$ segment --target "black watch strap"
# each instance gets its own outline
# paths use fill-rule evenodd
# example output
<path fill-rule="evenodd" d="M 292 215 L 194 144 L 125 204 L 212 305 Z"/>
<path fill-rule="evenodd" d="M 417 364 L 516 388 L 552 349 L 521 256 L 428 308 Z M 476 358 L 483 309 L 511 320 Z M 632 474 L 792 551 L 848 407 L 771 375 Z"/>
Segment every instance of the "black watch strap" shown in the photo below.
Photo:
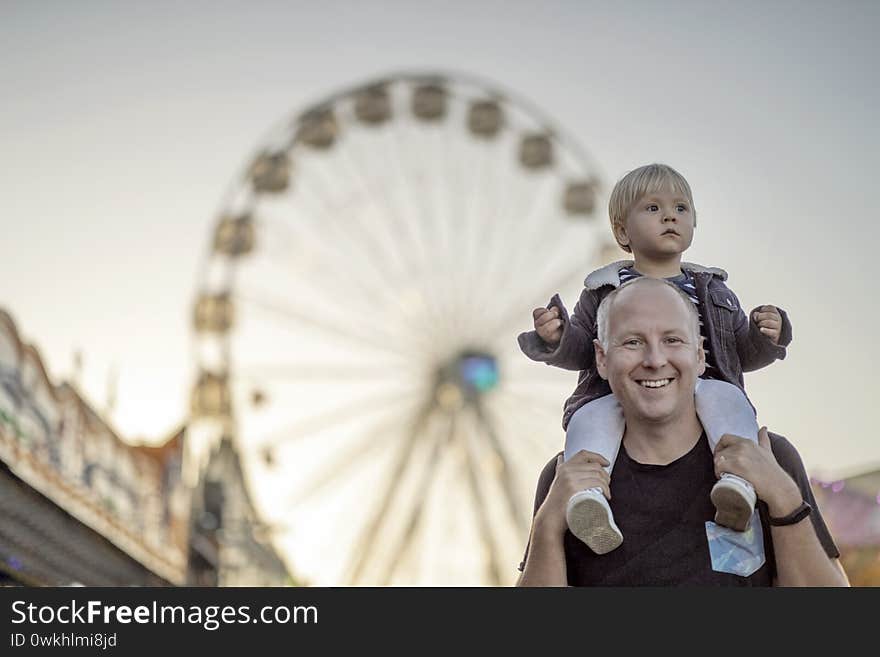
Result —
<path fill-rule="evenodd" d="M 811 513 L 812 509 L 811 505 L 805 501 L 803 501 L 796 509 L 786 516 L 777 518 L 769 515 L 769 523 L 773 526 L 785 526 L 795 524 L 799 522 Z"/>

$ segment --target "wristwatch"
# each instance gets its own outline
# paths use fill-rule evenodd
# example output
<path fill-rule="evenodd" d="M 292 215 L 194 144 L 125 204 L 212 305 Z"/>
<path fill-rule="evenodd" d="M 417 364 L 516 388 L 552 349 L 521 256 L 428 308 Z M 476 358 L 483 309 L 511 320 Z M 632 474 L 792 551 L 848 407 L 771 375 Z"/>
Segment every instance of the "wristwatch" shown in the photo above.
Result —
<path fill-rule="evenodd" d="M 812 509 L 811 505 L 805 501 L 803 501 L 796 509 L 786 516 L 775 518 L 773 516 L 769 516 L 769 524 L 773 526 L 783 526 L 792 525 L 797 523 L 806 517 L 811 513 Z"/>

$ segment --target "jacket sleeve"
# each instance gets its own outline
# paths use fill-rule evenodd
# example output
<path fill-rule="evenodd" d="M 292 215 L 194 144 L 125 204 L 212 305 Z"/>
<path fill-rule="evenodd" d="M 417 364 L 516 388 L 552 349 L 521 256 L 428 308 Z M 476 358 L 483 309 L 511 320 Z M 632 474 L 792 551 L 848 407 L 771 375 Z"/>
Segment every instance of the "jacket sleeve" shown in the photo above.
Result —
<path fill-rule="evenodd" d="M 747 316 L 743 311 L 737 298 L 738 311 L 734 321 L 734 331 L 739 359 L 744 372 L 753 371 L 764 367 L 777 360 L 783 360 L 786 355 L 786 347 L 792 342 L 792 327 L 786 312 L 782 309 L 777 307 L 782 319 L 782 325 L 778 344 L 774 344 L 770 339 L 761 332 L 752 317 L 757 308 L 753 309 Z"/>
<path fill-rule="evenodd" d="M 598 305 L 598 297 L 595 291 L 584 288 L 570 318 L 558 294 L 552 297 L 546 308 L 558 307 L 563 324 L 563 333 L 560 342 L 555 348 L 551 348 L 534 330 L 522 333 L 518 337 L 519 346 L 525 355 L 534 360 L 565 369 L 577 371 L 590 367 L 595 359 L 593 340 L 596 336 L 596 312 Z"/>

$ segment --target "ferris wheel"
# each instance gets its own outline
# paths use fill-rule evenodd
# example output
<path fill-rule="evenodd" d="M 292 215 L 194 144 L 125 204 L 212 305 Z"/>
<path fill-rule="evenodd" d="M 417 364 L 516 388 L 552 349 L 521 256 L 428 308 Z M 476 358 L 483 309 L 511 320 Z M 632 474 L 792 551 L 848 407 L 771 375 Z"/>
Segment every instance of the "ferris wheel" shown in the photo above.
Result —
<path fill-rule="evenodd" d="M 398 74 L 346 89 L 296 114 L 270 133 L 229 191 L 217 218 L 194 305 L 194 337 L 197 378 L 192 397 L 190 434 L 203 445 L 227 435 L 238 446 L 251 489 L 274 530 L 273 538 L 298 576 L 318 585 L 495 585 L 512 583 L 528 536 L 534 487 L 541 467 L 562 446 L 561 407 L 577 376 L 532 362 L 519 352 L 516 335 L 531 327 L 531 310 L 559 291 L 573 305 L 587 272 L 608 257 L 608 231 L 597 210 L 602 189 L 597 165 L 530 104 L 485 82 L 460 75 Z"/>

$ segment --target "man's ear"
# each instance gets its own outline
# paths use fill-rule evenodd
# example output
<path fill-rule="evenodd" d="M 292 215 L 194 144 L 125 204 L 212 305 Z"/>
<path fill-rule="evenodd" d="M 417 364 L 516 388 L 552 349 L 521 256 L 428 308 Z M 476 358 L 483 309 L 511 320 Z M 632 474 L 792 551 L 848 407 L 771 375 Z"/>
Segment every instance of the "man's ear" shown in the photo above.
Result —
<path fill-rule="evenodd" d="M 598 339 L 594 339 L 593 342 L 595 350 L 597 370 L 602 379 L 607 380 L 607 372 L 606 355 L 604 350 Z"/>
<path fill-rule="evenodd" d="M 703 375 L 706 369 L 706 363 L 705 350 L 703 346 L 704 339 L 701 335 L 698 340 L 698 364 L 697 375 L 698 377 Z"/>

